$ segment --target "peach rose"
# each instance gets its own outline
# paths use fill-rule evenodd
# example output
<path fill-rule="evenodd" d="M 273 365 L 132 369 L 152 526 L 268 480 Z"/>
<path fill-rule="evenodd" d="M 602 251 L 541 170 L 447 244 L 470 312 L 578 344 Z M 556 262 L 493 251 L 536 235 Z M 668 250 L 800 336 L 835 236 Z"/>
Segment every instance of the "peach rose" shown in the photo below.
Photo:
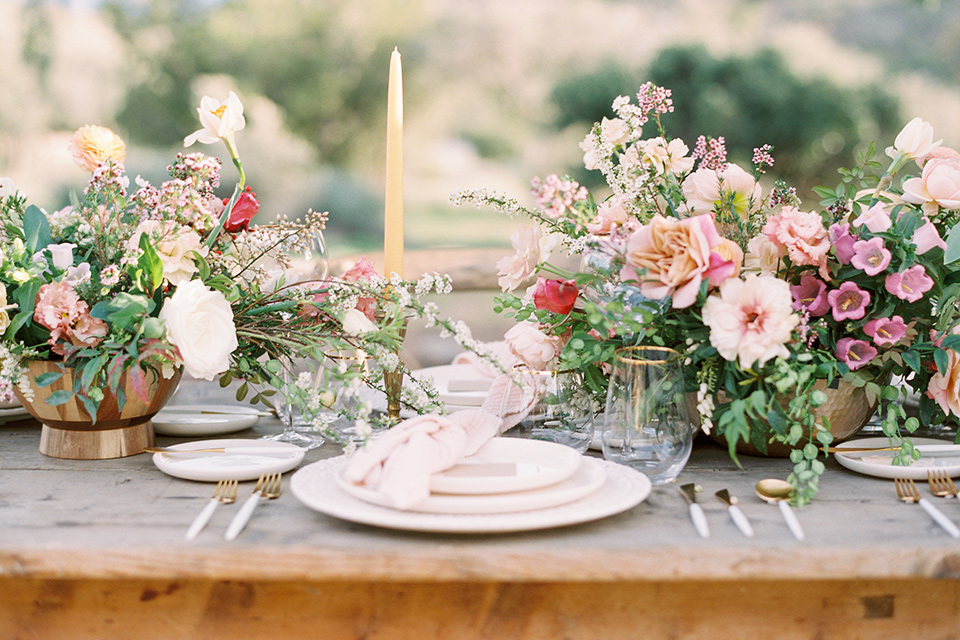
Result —
<path fill-rule="evenodd" d="M 76 163 L 85 170 L 93 172 L 106 160 L 113 160 L 119 163 L 123 163 L 125 159 L 125 143 L 120 137 L 108 128 L 94 125 L 87 125 L 77 130 L 73 135 L 68 148 Z"/>
<path fill-rule="evenodd" d="M 954 350 L 947 350 L 948 358 L 948 364 L 946 374 L 942 375 L 938 372 L 931 377 L 927 391 L 927 396 L 937 402 L 945 414 L 951 414 L 960 417 L 960 356 Z"/>
<path fill-rule="evenodd" d="M 666 218 L 658 215 L 628 238 L 625 257 L 627 265 L 621 275 L 624 280 L 641 278 L 640 290 L 643 295 L 658 300 L 672 295 L 672 307 L 677 308 L 687 308 L 695 302 L 704 278 L 708 278 L 713 285 L 717 285 L 733 273 L 734 265 L 722 257 L 716 250 L 723 240 L 716 230 L 712 217 L 707 214 L 679 220 Z"/>
<path fill-rule="evenodd" d="M 929 216 L 934 216 L 940 208 L 947 209 L 960 209 L 960 160 L 952 158 L 936 158 L 925 162 L 921 176 L 908 179 L 903 184 L 903 200 L 913 204 L 922 204 L 924 213 Z"/>
<path fill-rule="evenodd" d="M 744 260 L 744 253 L 740 246 L 735 242 L 726 238 L 721 238 L 720 244 L 713 249 L 717 253 L 726 261 L 732 262 L 734 266 L 733 271 L 729 277 L 739 277 Z"/>

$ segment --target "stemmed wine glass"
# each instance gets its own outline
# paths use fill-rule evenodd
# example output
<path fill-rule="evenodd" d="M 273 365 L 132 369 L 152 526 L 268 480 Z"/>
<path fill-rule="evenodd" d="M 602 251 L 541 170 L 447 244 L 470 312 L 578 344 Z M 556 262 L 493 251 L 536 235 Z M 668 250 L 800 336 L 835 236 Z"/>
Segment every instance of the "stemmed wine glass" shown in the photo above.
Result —
<path fill-rule="evenodd" d="M 311 358 L 288 358 L 283 367 L 281 375 L 284 385 L 283 397 L 277 406 L 278 417 L 284 425 L 284 429 L 281 433 L 270 436 L 264 436 L 263 439 L 291 443 L 306 449 L 311 449 L 321 446 L 325 441 L 322 433 L 315 428 L 313 424 L 302 420 L 302 404 L 312 388 L 323 379 L 323 363 Z M 324 237 L 321 231 L 317 230 L 307 241 L 302 249 L 288 256 L 290 265 L 283 271 L 286 285 L 302 284 L 308 287 L 310 283 L 324 280 L 328 276 L 329 264 Z"/>

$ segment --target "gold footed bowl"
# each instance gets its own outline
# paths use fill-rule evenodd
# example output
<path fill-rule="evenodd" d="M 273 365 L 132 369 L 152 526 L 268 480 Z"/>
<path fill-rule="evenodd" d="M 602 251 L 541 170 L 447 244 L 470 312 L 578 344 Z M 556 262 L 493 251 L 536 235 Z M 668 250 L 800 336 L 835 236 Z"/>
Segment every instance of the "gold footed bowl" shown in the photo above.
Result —
<path fill-rule="evenodd" d="M 837 388 L 829 388 L 824 380 L 816 382 L 816 388 L 826 394 L 827 398 L 826 402 L 812 411 L 818 419 L 818 423 L 822 423 L 819 418 L 826 417 L 829 421 L 834 443 L 842 442 L 853 436 L 868 423 L 877 410 L 878 401 L 869 402 L 865 390 L 861 387 L 855 387 L 841 381 Z M 796 446 L 792 447 L 780 442 L 769 442 L 767 454 L 763 453 L 751 443 L 737 442 L 736 452 L 748 455 L 774 457 L 788 457 L 794 448 L 803 446 L 809 441 L 803 438 Z M 711 432 L 710 437 L 716 442 L 726 447 L 727 441 L 722 434 Z"/>
<path fill-rule="evenodd" d="M 73 371 L 67 368 L 60 379 L 43 388 L 36 387 L 35 378 L 41 374 L 60 371 L 59 363 L 51 361 L 32 360 L 27 363 L 29 381 L 33 392 L 33 400 L 29 400 L 16 388 L 16 394 L 25 409 L 42 424 L 39 449 L 42 454 L 52 457 L 68 459 L 107 459 L 135 455 L 156 443 L 151 419 L 170 399 L 178 386 L 182 373 L 181 369 L 167 379 L 148 371 L 148 401 L 141 400 L 132 389 L 126 373 L 122 380 L 126 401 L 122 410 L 118 408 L 117 400 L 113 393 L 105 389 L 95 423 L 80 401 L 75 397 L 63 405 L 52 406 L 45 401 L 55 391 L 73 389 Z"/>

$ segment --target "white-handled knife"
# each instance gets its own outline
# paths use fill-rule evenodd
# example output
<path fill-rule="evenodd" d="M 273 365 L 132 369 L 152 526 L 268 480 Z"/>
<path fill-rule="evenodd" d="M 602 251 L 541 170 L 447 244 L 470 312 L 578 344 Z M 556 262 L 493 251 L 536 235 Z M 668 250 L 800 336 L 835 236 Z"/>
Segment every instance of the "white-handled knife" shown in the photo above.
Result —
<path fill-rule="evenodd" d="M 742 511 L 737 505 L 737 501 L 735 497 L 731 497 L 726 489 L 721 489 L 714 494 L 727 506 L 728 512 L 738 529 L 747 537 L 753 537 L 755 534 L 750 522 Z"/>
<path fill-rule="evenodd" d="M 696 487 L 692 482 L 679 487 L 681 493 L 687 501 L 689 505 L 689 510 L 692 521 L 699 535 L 704 538 L 710 537 L 710 532 L 707 520 L 702 508 L 696 501 Z"/>
<path fill-rule="evenodd" d="M 780 500 L 776 503 L 778 504 L 783 517 L 789 529 L 796 539 L 801 541 L 805 540 L 805 535 L 800 523 L 794 511 L 790 505 L 786 500 Z"/>
<path fill-rule="evenodd" d="M 926 499 L 922 497 L 918 502 L 940 527 L 954 538 L 960 538 L 960 530 L 955 523 L 948 518 L 935 506 Z"/>

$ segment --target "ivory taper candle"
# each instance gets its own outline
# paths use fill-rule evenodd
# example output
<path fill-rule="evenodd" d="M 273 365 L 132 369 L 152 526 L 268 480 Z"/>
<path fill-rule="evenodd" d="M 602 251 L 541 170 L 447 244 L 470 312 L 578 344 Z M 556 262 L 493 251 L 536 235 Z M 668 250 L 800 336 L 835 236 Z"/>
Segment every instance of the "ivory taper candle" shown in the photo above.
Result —
<path fill-rule="evenodd" d="M 403 222 L 403 107 L 401 57 L 396 47 L 391 56 L 389 71 L 387 127 L 384 244 L 384 273 L 388 278 L 394 273 L 403 276 L 404 227 Z"/>

